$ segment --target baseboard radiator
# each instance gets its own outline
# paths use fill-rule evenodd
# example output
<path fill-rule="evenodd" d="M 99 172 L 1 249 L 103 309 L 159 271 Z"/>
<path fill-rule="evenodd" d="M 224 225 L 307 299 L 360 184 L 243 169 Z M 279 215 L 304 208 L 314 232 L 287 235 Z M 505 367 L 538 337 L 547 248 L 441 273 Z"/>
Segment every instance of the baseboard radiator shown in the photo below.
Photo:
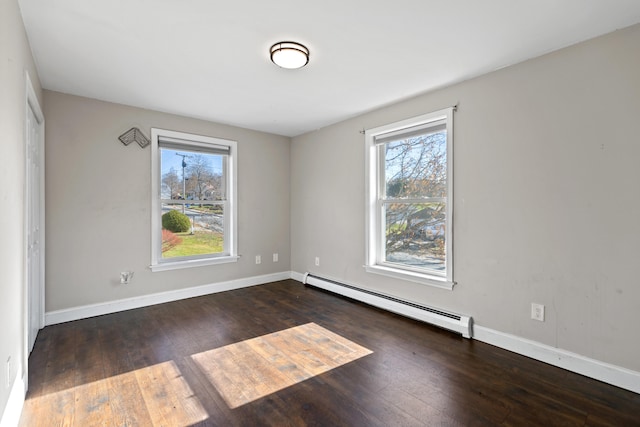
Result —
<path fill-rule="evenodd" d="M 473 317 L 453 313 L 433 307 L 426 306 L 403 300 L 387 295 L 364 289 L 307 273 L 304 274 L 303 284 L 319 288 L 380 308 L 411 318 L 425 322 L 451 331 L 459 333 L 466 338 L 472 338 Z"/>

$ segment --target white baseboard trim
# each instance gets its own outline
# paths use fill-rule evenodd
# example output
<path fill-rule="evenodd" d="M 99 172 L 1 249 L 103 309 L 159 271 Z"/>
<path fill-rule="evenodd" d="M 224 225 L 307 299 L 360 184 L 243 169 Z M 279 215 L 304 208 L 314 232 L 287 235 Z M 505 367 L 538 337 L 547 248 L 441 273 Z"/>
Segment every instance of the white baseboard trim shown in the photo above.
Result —
<path fill-rule="evenodd" d="M 306 276 L 302 273 L 300 273 L 293 271 L 291 271 L 290 278 L 299 282 L 304 283 L 304 276 Z"/>
<path fill-rule="evenodd" d="M 25 382 L 23 377 L 16 376 L 16 378 L 11 389 L 8 400 L 0 421 L 0 427 L 14 427 L 18 425 L 24 404 L 26 392 L 25 386 Z"/>
<path fill-rule="evenodd" d="M 516 336 L 480 326 L 474 324 L 474 339 L 553 365 L 630 391 L 640 394 L 640 372 L 633 371 L 628 369 L 589 358 L 581 355 Z"/>
<path fill-rule="evenodd" d="M 292 278 L 290 271 L 251 277 L 175 290 L 108 302 L 88 305 L 53 311 L 45 313 L 45 326 L 51 325 L 108 314 L 138 308 L 205 295 L 273 282 Z"/>
<path fill-rule="evenodd" d="M 625 368 L 603 362 L 561 349 L 478 325 L 473 325 L 473 339 L 535 359 L 606 383 L 640 394 L 640 372 L 633 371 Z M 304 283 L 304 274 L 292 271 L 291 279 Z"/>

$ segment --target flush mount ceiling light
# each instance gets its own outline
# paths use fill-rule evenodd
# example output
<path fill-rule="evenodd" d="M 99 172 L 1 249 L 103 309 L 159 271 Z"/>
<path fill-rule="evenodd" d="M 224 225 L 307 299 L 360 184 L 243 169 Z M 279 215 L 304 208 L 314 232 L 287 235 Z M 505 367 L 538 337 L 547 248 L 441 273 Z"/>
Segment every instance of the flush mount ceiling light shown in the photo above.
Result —
<path fill-rule="evenodd" d="M 304 46 L 298 43 L 286 41 L 278 42 L 271 46 L 270 51 L 270 56 L 273 63 L 283 68 L 291 69 L 295 69 L 303 67 L 309 62 L 309 50 Z"/>

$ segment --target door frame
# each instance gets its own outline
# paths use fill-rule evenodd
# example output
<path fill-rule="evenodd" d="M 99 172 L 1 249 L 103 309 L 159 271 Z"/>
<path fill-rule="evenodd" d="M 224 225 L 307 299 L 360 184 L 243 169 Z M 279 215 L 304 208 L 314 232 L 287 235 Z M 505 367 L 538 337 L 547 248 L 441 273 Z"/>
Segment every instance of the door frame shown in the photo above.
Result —
<path fill-rule="evenodd" d="M 45 134 L 45 127 L 44 116 L 30 77 L 28 71 L 25 71 L 26 88 L 25 103 L 25 131 L 24 140 L 25 170 L 24 175 L 25 179 L 24 186 L 24 272 L 24 358 L 23 363 L 24 369 L 23 374 L 26 391 L 28 387 L 28 360 L 30 353 L 29 335 L 31 326 L 31 303 L 32 295 L 29 280 L 29 227 L 30 191 L 29 184 L 31 180 L 28 154 L 30 133 L 28 117 L 31 111 L 36 119 L 39 128 L 38 135 L 39 187 L 39 207 L 40 211 L 39 220 L 39 234 L 38 239 L 40 247 L 38 260 L 39 264 L 39 304 L 38 329 L 43 329 L 45 321 L 45 189 L 45 150 L 44 146 Z"/>

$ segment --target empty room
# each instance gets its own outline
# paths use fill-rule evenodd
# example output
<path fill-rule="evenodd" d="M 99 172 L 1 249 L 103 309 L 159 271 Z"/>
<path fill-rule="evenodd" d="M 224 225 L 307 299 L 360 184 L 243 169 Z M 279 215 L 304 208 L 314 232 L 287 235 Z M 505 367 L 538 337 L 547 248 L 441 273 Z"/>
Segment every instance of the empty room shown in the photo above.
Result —
<path fill-rule="evenodd" d="M 637 0 L 335 1 L 164 1 L 0 0 L 1 242 L 0 257 L 0 426 L 297 426 L 640 425 L 640 283 L 635 269 L 640 257 L 640 7 Z"/>

